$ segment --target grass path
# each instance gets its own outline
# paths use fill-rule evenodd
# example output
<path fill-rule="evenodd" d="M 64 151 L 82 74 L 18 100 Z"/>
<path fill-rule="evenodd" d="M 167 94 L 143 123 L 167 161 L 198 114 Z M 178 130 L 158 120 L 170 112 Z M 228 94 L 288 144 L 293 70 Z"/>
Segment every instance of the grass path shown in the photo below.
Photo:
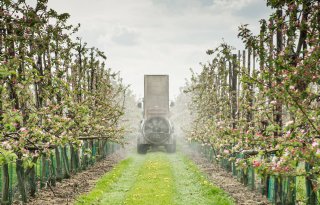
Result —
<path fill-rule="evenodd" d="M 173 204 L 174 188 L 173 180 L 173 176 L 171 168 L 171 164 L 165 154 L 153 153 L 149 153 L 146 157 L 144 164 L 140 167 L 138 178 L 137 176 L 136 182 L 129 192 L 125 199 L 124 204 L 135 204 L 144 205 L 153 204 L 164 205 Z"/>
<path fill-rule="evenodd" d="M 146 155 L 141 155 L 133 154 L 127 159 L 121 162 L 110 172 L 105 174 L 97 183 L 96 187 L 88 194 L 80 196 L 75 204 L 87 204 L 106 205 L 110 204 L 115 205 L 155 205 L 205 205 L 209 204 L 222 205 L 229 205 L 234 204 L 231 198 L 218 188 L 211 184 L 199 170 L 195 164 L 181 154 L 168 154 L 161 152 L 151 152 Z"/>
<path fill-rule="evenodd" d="M 234 204 L 232 201 L 222 190 L 210 183 L 203 173 L 201 173 L 197 166 L 191 161 L 185 157 L 178 154 L 169 157 L 170 160 L 173 167 L 174 179 L 176 187 L 176 192 L 174 200 L 174 204 L 179 205 L 199 205 L 197 204 L 206 205 L 229 205 Z"/>

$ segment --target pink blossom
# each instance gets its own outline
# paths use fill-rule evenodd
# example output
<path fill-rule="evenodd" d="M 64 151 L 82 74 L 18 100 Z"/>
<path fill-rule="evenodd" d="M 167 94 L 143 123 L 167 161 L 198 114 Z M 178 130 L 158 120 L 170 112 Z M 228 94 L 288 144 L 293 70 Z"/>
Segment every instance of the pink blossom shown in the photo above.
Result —
<path fill-rule="evenodd" d="M 254 160 L 253 163 L 253 167 L 257 167 L 261 166 L 261 162 L 257 160 Z"/>
<path fill-rule="evenodd" d="M 318 142 L 314 141 L 312 144 L 312 147 L 317 147 L 319 145 Z"/>
<path fill-rule="evenodd" d="M 287 131 L 286 133 L 286 137 L 290 137 L 291 133 L 291 131 Z"/>
<path fill-rule="evenodd" d="M 259 137 L 263 137 L 263 135 L 259 132 L 255 134 L 257 135 L 255 136 Z"/>
<path fill-rule="evenodd" d="M 28 132 L 27 128 L 25 127 L 21 127 L 20 130 L 22 132 Z"/>
<path fill-rule="evenodd" d="M 223 152 L 226 154 L 229 154 L 230 152 L 230 151 L 225 149 Z"/>
<path fill-rule="evenodd" d="M 288 172 L 289 171 L 289 167 L 287 165 L 285 168 L 284 166 L 284 171 Z"/>

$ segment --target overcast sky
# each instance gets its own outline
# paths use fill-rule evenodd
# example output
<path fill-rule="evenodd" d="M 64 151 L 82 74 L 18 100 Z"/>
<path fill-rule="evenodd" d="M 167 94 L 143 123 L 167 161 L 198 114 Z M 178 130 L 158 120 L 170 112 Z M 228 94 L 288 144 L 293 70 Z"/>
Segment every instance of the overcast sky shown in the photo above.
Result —
<path fill-rule="evenodd" d="M 59 12 L 68 12 L 71 16 L 70 23 L 76 24 L 81 22 L 81 29 L 78 35 L 91 46 L 98 47 L 108 55 L 108 67 L 120 72 L 125 83 L 130 85 L 137 97 L 143 97 L 143 74 L 170 74 L 170 95 L 172 99 L 179 94 L 179 88 L 185 84 L 185 80 L 191 77 L 190 68 L 200 72 L 199 62 L 207 62 L 210 58 L 205 54 L 206 50 L 217 46 L 223 40 L 241 50 L 242 45 L 237 36 L 238 25 L 249 23 L 253 31 L 258 31 L 260 19 L 268 17 L 270 10 L 266 6 L 265 0 L 49 0 L 49 6 Z"/>

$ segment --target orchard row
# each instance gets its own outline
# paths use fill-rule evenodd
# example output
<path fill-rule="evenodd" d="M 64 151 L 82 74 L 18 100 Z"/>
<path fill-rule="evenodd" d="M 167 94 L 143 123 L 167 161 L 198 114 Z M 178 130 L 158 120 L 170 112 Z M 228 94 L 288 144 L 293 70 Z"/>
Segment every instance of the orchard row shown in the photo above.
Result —
<path fill-rule="evenodd" d="M 85 140 L 99 139 L 122 143 L 124 129 L 121 125 L 121 121 L 124 114 L 124 104 L 126 88 L 117 74 L 106 68 L 106 55 L 97 48 L 90 47 L 76 35 L 80 25 L 75 26 L 68 23 L 69 13 L 60 14 L 53 10 L 48 8 L 47 0 L 38 0 L 34 7 L 23 1 L 3 0 L 0 4 L 0 91 L 1 95 L 0 102 L 0 159 L 4 172 L 2 187 L 2 199 L 3 203 L 8 201 L 9 176 L 7 172 L 9 163 L 15 162 L 19 188 L 23 201 L 26 201 L 24 178 L 28 173 L 33 172 L 38 158 L 43 157 L 49 158 L 54 148 L 56 152 L 56 157 L 60 157 L 60 147 L 70 146 L 76 153 Z"/>
<path fill-rule="evenodd" d="M 240 25 L 238 37 L 242 39 L 247 50 L 234 54 L 234 48 L 224 43 L 215 49 L 206 52 L 213 57 L 211 62 L 202 64 L 202 69 L 200 73 L 194 73 L 185 90 L 186 95 L 190 98 L 190 108 L 193 113 L 193 126 L 187 132 L 187 137 L 192 141 L 197 141 L 210 148 L 217 159 L 226 159 L 240 169 L 245 169 L 253 167 L 263 176 L 263 180 L 269 180 L 269 175 L 277 176 L 280 188 L 284 177 L 306 176 L 306 183 L 314 193 L 309 199 L 311 204 L 316 201 L 315 194 L 320 184 L 317 178 L 320 172 L 320 62 L 320 2 L 315 0 L 293 0 L 289 1 L 275 0 L 268 0 L 266 4 L 274 10 L 269 19 L 260 21 L 260 33 L 255 35 L 249 30 L 248 25 Z M 305 166 L 301 168 L 303 161 Z"/>

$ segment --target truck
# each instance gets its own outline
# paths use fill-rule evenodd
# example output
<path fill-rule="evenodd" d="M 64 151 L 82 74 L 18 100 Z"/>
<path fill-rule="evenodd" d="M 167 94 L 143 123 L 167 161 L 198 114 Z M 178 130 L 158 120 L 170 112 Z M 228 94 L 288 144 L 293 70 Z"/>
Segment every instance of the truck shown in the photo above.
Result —
<path fill-rule="evenodd" d="M 175 139 L 173 126 L 169 118 L 170 117 L 169 94 L 169 75 L 144 75 L 144 87 L 143 110 L 143 119 L 140 125 L 140 134 L 137 139 L 137 151 L 139 154 L 143 154 L 147 153 L 148 149 L 152 147 L 164 146 L 167 152 L 172 153 L 176 152 L 176 139 Z"/>

